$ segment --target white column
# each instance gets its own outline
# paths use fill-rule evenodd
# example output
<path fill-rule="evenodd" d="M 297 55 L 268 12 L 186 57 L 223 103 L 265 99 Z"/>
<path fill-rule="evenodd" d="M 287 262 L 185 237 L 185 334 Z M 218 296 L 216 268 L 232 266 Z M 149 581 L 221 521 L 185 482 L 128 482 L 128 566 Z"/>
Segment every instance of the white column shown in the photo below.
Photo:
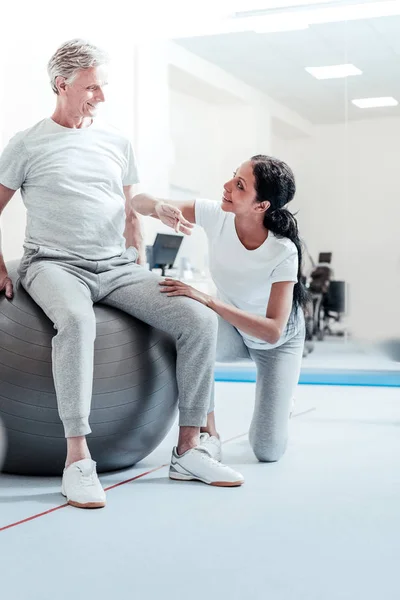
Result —
<path fill-rule="evenodd" d="M 172 157 L 172 149 L 170 137 L 169 112 L 168 60 L 165 42 L 153 42 L 149 44 L 142 44 L 136 47 L 135 81 L 136 112 L 135 117 L 135 148 L 138 160 L 141 183 L 141 189 L 159 197 L 168 197 L 169 189 L 169 170 Z M 147 218 L 143 220 L 146 243 L 152 243 L 157 230 L 160 230 L 160 225 L 157 221 Z"/>

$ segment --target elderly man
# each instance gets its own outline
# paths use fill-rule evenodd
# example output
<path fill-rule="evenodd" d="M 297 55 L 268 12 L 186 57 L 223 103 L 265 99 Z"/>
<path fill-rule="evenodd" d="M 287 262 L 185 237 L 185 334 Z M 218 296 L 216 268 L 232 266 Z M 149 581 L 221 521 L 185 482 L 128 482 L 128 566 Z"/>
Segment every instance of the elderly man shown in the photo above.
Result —
<path fill-rule="evenodd" d="M 244 483 L 241 474 L 213 459 L 200 442 L 200 427 L 205 426 L 213 379 L 217 325 L 214 313 L 204 306 L 187 298 L 171 298 L 159 293 L 159 278 L 142 266 L 140 226 L 135 210 L 134 187 L 138 180 L 134 154 L 129 141 L 118 131 L 95 119 L 98 107 L 105 100 L 104 89 L 107 83 L 107 55 L 100 49 L 82 40 L 72 40 L 62 45 L 49 60 L 48 69 L 51 85 L 56 97 L 56 107 L 52 116 L 13 137 L 0 158 L 0 214 L 19 187 L 27 210 L 27 225 L 20 274 L 22 285 L 52 321 L 57 331 L 53 341 L 52 364 L 59 412 L 67 441 L 67 454 L 62 483 L 62 492 L 73 506 L 88 508 L 105 506 L 105 496 L 86 442 L 86 437 L 90 432 L 89 419 L 92 389 L 94 342 L 96 330 L 93 303 L 100 302 L 117 308 L 171 334 L 176 339 L 180 430 L 178 444 L 172 451 L 170 478 L 181 480 L 199 480 L 211 485 L 234 486 Z M 8 298 L 12 298 L 12 282 L 8 277 L 0 245 L 0 288 Z M 184 233 L 192 226 L 179 215 L 178 224 Z M 171 225 L 164 206 L 160 205 L 160 220 Z"/>

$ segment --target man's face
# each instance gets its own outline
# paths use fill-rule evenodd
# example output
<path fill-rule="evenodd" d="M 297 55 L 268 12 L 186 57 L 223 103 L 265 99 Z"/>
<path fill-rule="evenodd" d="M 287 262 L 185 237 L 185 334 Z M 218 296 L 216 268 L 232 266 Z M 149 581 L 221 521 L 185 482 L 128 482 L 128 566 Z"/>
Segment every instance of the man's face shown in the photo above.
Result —
<path fill-rule="evenodd" d="M 96 116 L 98 105 L 105 101 L 104 88 L 107 84 L 107 80 L 108 72 L 106 66 L 100 66 L 79 70 L 71 84 L 65 81 L 60 87 L 60 92 L 64 101 L 64 106 L 69 115 L 73 117 L 87 117 L 92 118 Z"/>

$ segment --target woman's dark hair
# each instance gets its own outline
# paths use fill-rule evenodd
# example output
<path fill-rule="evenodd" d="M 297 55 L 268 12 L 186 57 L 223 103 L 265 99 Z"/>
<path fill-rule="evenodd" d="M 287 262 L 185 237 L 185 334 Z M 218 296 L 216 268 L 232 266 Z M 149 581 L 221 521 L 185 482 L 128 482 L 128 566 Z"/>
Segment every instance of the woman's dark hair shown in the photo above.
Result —
<path fill-rule="evenodd" d="M 298 265 L 297 282 L 294 287 L 293 298 L 293 312 L 297 312 L 299 306 L 304 307 L 308 299 L 308 293 L 302 280 L 302 245 L 295 216 L 284 207 L 294 198 L 296 187 L 294 174 L 286 163 L 278 159 L 264 155 L 256 155 L 250 159 L 253 164 L 253 173 L 255 178 L 256 202 L 270 201 L 270 206 L 264 215 L 264 226 L 277 236 L 289 238 L 295 244 L 298 254 Z"/>

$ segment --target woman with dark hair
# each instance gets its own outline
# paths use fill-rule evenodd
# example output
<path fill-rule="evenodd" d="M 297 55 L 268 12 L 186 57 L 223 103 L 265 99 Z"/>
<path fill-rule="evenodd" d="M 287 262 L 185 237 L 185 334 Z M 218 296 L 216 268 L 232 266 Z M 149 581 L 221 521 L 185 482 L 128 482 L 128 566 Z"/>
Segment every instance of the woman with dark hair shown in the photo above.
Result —
<path fill-rule="evenodd" d="M 135 196 L 135 208 L 140 213 L 154 216 L 166 224 L 188 234 L 194 223 L 202 226 L 208 238 L 210 272 L 218 293 L 216 299 L 182 282 L 167 278 L 160 282 L 161 291 L 171 296 L 187 296 L 206 305 L 219 315 L 217 361 L 232 362 L 250 358 L 256 363 L 257 373 L 255 407 L 249 434 L 250 445 L 259 461 L 271 462 L 279 460 L 285 451 L 288 437 L 288 425 L 294 391 L 298 383 L 305 336 L 303 307 L 307 299 L 307 293 L 301 278 L 302 249 L 296 219 L 285 207 L 293 198 L 296 190 L 293 172 L 283 161 L 265 155 L 256 155 L 241 165 L 224 187 L 222 202 L 198 200 L 187 202 L 160 201 L 143 194 Z M 221 445 L 215 424 L 213 399 L 212 398 L 206 426 L 202 428 L 201 443 L 215 459 L 221 460 Z"/>

